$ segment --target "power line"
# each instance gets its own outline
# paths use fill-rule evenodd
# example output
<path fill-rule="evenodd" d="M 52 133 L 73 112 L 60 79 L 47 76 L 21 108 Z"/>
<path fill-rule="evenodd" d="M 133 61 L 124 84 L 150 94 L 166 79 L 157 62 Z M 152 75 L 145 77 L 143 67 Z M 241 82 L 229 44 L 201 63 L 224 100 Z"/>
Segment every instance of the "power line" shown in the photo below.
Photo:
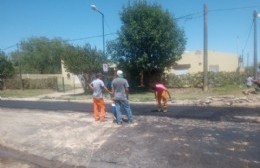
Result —
<path fill-rule="evenodd" d="M 216 12 L 231 11 L 237 10 L 250 9 L 260 7 L 260 5 L 257 5 L 255 6 L 240 7 L 234 8 L 226 8 L 220 9 L 208 10 L 208 12 Z M 184 19 L 189 20 L 194 19 L 194 16 L 197 16 L 197 18 L 202 17 L 202 12 L 197 12 L 189 14 L 176 18 L 176 20 Z M 243 51 L 244 51 L 248 43 L 248 41 L 250 37 L 253 26 L 253 22 L 252 22 L 247 38 L 245 45 L 243 49 Z"/>
<path fill-rule="evenodd" d="M 196 18 L 199 18 L 203 16 L 203 13 L 201 12 L 193 12 L 195 13 L 191 13 L 174 19 L 179 20 L 184 19 L 188 20 Z M 234 8 L 217 9 L 212 10 L 208 10 L 208 12 L 215 12 L 230 11 L 234 10 L 249 9 L 260 7 L 260 5 L 257 5 L 255 6 L 242 7 Z M 98 35 L 96 36 L 82 37 L 82 38 L 67 40 L 63 40 L 66 41 L 77 41 L 89 39 L 94 38 L 102 37 L 104 35 Z M 11 48 L 16 47 L 17 44 L 14 44 L 5 48 L 1 49 L 2 51 L 7 50 Z M 248 36 L 248 38 L 244 48 L 246 47 L 249 37 L 251 33 L 252 27 Z M 105 36 L 111 35 L 115 35 L 117 33 L 108 33 L 110 34 L 105 34 Z M 110 29 L 107 23 L 106 24 L 109 29 Z"/>
<path fill-rule="evenodd" d="M 251 24 L 249 32 L 247 38 L 246 42 L 244 46 L 243 51 L 245 51 L 245 49 L 248 43 L 248 41 L 250 37 L 253 27 L 253 22 L 252 20 L 252 24 Z"/>
<path fill-rule="evenodd" d="M 191 19 L 192 19 L 194 15 L 195 16 L 202 15 L 202 12 L 197 12 L 189 14 L 188 14 L 174 19 L 178 20 L 183 19 L 188 19 L 186 18 Z"/>
<path fill-rule="evenodd" d="M 89 39 L 94 38 L 103 37 L 103 35 L 95 35 L 97 36 L 92 36 L 79 38 L 75 39 L 63 40 L 65 41 L 69 41 L 67 42 L 72 41 L 77 41 Z M 107 33 L 109 34 L 105 34 L 104 36 L 114 35 L 117 33 Z"/>
<path fill-rule="evenodd" d="M 256 6 L 241 7 L 233 8 L 229 8 L 219 9 L 209 10 L 209 12 L 215 12 L 230 11 L 235 10 L 250 9 L 260 7 L 260 5 L 256 5 Z"/>
<path fill-rule="evenodd" d="M 104 35 L 95 35 L 97 36 L 92 36 L 79 38 L 75 39 L 64 40 L 62 41 L 68 42 L 79 41 L 88 39 L 101 37 Z M 0 49 L 1 51 L 5 51 L 12 48 L 17 47 L 17 43 L 15 44 L 14 44 L 2 49 Z M 105 34 L 105 36 L 114 35 L 117 33 L 107 33 L 109 34 Z"/>
<path fill-rule="evenodd" d="M 255 6 L 240 7 L 236 8 L 228 8 L 218 9 L 208 10 L 208 12 L 215 12 L 230 11 L 235 10 L 250 9 L 260 7 L 260 5 L 257 5 Z M 182 16 L 175 18 L 176 20 L 185 19 L 193 19 L 194 16 L 200 17 L 202 16 L 202 12 L 195 12 L 193 13 L 192 13 Z"/>
<path fill-rule="evenodd" d="M 17 47 L 17 44 L 12 44 L 14 45 L 11 45 L 5 48 L 1 49 L 3 51 L 7 50 L 11 48 Z"/>

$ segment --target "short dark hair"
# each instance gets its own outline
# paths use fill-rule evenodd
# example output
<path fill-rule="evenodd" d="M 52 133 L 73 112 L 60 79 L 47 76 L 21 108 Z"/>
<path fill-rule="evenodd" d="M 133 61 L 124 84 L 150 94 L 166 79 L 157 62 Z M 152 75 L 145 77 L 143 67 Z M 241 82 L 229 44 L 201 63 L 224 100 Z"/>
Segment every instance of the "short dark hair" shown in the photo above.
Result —
<path fill-rule="evenodd" d="M 102 73 L 98 73 L 97 72 L 96 77 L 99 78 L 103 77 L 103 74 Z"/>

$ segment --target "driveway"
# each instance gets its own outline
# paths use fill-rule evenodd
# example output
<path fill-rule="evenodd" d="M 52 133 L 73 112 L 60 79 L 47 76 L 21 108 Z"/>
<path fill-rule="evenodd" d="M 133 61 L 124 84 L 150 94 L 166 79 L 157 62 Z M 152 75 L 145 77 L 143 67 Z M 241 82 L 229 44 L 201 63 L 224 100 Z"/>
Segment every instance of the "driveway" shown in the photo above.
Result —
<path fill-rule="evenodd" d="M 134 123 L 129 125 L 125 123 L 121 127 L 114 123 L 111 113 L 107 113 L 107 118 L 105 122 L 95 122 L 92 115 L 92 104 L 85 102 L 76 102 L 30 101 L 1 100 L 0 105 L 0 167 L 37 168 L 41 167 L 62 168 L 82 167 L 83 168 L 110 168 L 125 167 L 134 168 L 139 167 L 146 168 L 171 168 L 175 167 L 180 168 L 244 168 L 248 167 L 253 168 L 260 168 L 260 113 L 259 106 L 247 107 L 185 105 L 171 104 L 168 113 L 160 113 L 153 111 L 156 105 L 148 103 L 131 103 L 134 116 Z"/>

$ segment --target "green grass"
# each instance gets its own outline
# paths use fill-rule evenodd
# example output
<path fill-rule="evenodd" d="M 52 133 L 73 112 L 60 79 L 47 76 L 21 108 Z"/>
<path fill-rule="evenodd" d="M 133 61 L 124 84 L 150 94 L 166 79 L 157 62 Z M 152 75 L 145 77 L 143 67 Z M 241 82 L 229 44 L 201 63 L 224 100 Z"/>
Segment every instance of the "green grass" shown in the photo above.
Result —
<path fill-rule="evenodd" d="M 211 96 L 231 95 L 236 96 L 244 96 L 242 92 L 245 88 L 237 86 L 223 86 L 225 87 L 213 88 L 209 88 L 207 92 L 205 92 L 200 88 L 181 88 L 169 89 L 171 95 L 173 99 L 177 100 L 181 100 L 190 99 L 188 100 L 202 99 Z M 129 98 L 130 98 L 131 101 L 138 101 L 142 102 L 147 101 L 154 101 L 154 93 L 150 92 L 144 92 L 140 93 L 130 94 Z"/>
<path fill-rule="evenodd" d="M 174 100 L 183 100 L 188 99 L 190 100 L 201 99 L 212 96 L 230 95 L 237 96 L 244 96 L 242 92 L 245 88 L 244 87 L 234 86 L 223 86 L 225 87 L 213 88 L 209 88 L 207 92 L 205 92 L 200 88 L 179 88 L 169 89 L 170 92 L 173 99 Z M 36 89 L 34 90 L 8 90 L 0 91 L 0 96 L 8 98 L 9 97 L 21 98 L 32 97 L 50 93 L 55 93 L 56 91 L 55 90 L 47 89 Z M 130 101 L 139 102 L 143 102 L 154 101 L 154 93 L 152 92 L 141 92 L 139 93 L 130 93 L 129 97 Z M 58 98 L 58 99 L 67 100 L 84 100 L 91 99 L 92 97 L 90 93 L 86 94 L 72 94 L 74 93 L 67 95 L 63 95 L 63 96 Z M 110 95 L 106 94 L 106 99 L 110 99 Z M 45 99 L 48 99 L 48 96 L 46 96 Z"/>
<path fill-rule="evenodd" d="M 90 94 L 80 93 L 82 94 L 74 94 L 64 95 L 59 98 L 59 99 L 66 100 L 87 100 L 92 99 L 92 95 Z"/>
<path fill-rule="evenodd" d="M 143 93 L 139 93 L 129 94 L 129 98 L 131 101 L 138 102 L 143 102 L 154 101 L 154 93 L 150 92 L 141 92 Z"/>
<path fill-rule="evenodd" d="M 21 98 L 32 97 L 40 95 L 47 94 L 55 92 L 54 90 L 50 89 L 38 89 L 22 90 L 12 90 L 6 89 L 8 90 L 4 90 L 0 91 L 0 96 L 4 98 L 11 98 L 9 97 L 17 98 Z"/>

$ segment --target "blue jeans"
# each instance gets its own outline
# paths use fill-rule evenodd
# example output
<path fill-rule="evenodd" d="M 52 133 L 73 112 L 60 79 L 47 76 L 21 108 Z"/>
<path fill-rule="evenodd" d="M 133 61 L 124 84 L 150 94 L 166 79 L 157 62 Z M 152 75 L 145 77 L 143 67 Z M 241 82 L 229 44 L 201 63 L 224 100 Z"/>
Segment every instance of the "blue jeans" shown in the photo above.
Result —
<path fill-rule="evenodd" d="M 128 100 L 115 100 L 116 109 L 117 123 L 122 123 L 121 110 L 121 108 L 125 111 L 128 119 L 128 121 L 132 121 L 132 112 L 130 108 L 130 106 Z"/>

